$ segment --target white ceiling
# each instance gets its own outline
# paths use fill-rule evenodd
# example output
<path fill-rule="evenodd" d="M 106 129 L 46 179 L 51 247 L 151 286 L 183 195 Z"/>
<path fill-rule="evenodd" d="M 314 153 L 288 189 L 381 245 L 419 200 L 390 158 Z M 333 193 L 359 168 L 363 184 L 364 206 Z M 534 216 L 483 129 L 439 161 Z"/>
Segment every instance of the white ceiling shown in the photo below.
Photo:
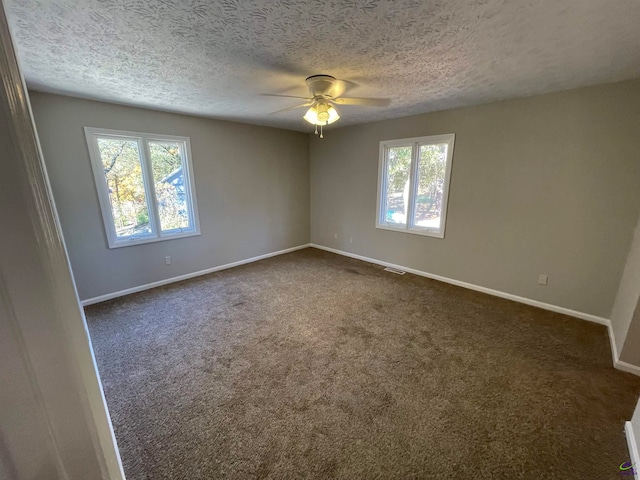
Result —
<path fill-rule="evenodd" d="M 300 130 L 311 130 L 301 117 L 305 109 L 274 115 L 268 113 L 296 104 L 296 99 L 267 97 L 260 94 L 273 93 L 307 96 L 304 77 L 314 74 L 329 74 L 355 83 L 347 95 L 392 98 L 390 107 L 340 106 L 341 118 L 336 127 L 636 77 L 640 76 L 640 1 L 636 0 L 214 0 L 5 0 L 17 49 L 28 84 L 33 89 L 126 104 Z"/>

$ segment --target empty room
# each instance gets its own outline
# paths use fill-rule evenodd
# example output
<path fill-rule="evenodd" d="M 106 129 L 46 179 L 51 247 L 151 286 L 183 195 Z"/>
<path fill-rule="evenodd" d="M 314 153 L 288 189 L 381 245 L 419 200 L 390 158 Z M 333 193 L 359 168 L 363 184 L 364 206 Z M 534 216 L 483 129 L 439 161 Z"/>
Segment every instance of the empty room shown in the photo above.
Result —
<path fill-rule="evenodd" d="M 387 0 L 302 1 L 186 0 L 2 0 L 0 11 L 1 142 L 3 153 L 0 283 L 0 480 L 322 479 L 614 479 L 640 476 L 640 3 L 628 0 L 443 1 Z"/>

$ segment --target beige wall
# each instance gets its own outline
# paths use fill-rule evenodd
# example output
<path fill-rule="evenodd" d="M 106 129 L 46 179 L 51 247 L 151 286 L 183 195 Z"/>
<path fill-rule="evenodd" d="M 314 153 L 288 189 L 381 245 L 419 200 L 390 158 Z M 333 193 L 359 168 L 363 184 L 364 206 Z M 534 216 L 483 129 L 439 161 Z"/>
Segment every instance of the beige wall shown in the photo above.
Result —
<path fill-rule="evenodd" d="M 324 140 L 312 137 L 310 149 L 311 173 L 311 242 L 590 314 L 609 318 L 640 209 L 640 81 L 636 80 L 461 109 L 451 110 L 326 131 Z M 375 229 L 379 141 L 444 133 L 456 133 L 446 236 L 441 239 Z M 550 275 L 547 287 L 537 286 L 537 274 Z"/>
<path fill-rule="evenodd" d="M 614 336 L 617 355 L 625 362 L 640 365 L 640 238 L 640 221 L 639 219 L 633 238 L 611 315 L 612 331 Z"/>
<path fill-rule="evenodd" d="M 622 339 L 624 343 L 620 352 L 620 360 L 633 365 L 640 366 L 640 299 L 637 304 L 630 322 L 628 330 Z M 620 339 L 616 338 L 616 346 Z"/>
<path fill-rule="evenodd" d="M 640 401 L 639 401 L 630 422 L 631 423 L 630 427 L 633 432 L 633 436 L 636 438 L 631 438 L 627 437 L 627 441 L 631 457 L 630 459 L 633 464 L 634 462 L 636 471 L 640 466 L 636 463 L 638 459 L 633 456 L 632 452 L 635 448 L 635 451 L 640 451 Z"/>
<path fill-rule="evenodd" d="M 31 99 L 35 119 L 80 298 L 86 299 L 304 244 L 309 242 L 309 182 L 308 135 L 301 133 L 147 110 L 47 94 L 32 92 Z M 114 249 L 108 249 L 83 130 L 85 126 L 184 136 L 190 136 L 201 230 L 200 236 Z M 166 255 L 172 256 L 172 265 L 164 265 Z"/>

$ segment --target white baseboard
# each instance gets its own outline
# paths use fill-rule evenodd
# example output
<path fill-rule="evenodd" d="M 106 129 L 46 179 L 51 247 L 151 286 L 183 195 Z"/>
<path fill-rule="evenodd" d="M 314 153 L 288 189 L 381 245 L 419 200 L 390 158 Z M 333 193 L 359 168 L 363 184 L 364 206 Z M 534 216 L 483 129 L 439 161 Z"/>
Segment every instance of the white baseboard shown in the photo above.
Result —
<path fill-rule="evenodd" d="M 639 376 L 640 376 L 640 367 L 620 360 L 616 360 L 614 357 L 614 367 L 619 370 Z"/>
<path fill-rule="evenodd" d="M 617 369 L 640 376 L 640 367 L 620 360 L 614 334 L 613 327 L 610 322 L 608 326 L 608 331 L 610 342 L 614 366 Z M 640 467 L 640 463 L 638 466 Z"/>
<path fill-rule="evenodd" d="M 611 346 L 614 368 L 640 376 L 640 367 L 620 360 L 617 351 L 611 323 L 609 319 L 515 295 L 438 275 L 403 266 L 316 244 L 310 243 L 218 266 L 134 287 L 80 301 L 82 306 L 86 306 L 160 286 L 227 269 L 279 255 L 310 247 L 316 248 L 352 258 L 387 267 L 391 267 L 428 278 L 506 299 L 600 324 L 607 326 Z"/>
<path fill-rule="evenodd" d="M 418 270 L 351 253 L 311 243 L 310 246 L 316 248 L 324 250 L 341 255 L 384 266 L 398 269 L 421 276 L 473 290 L 525 304 L 556 312 L 608 326 L 610 322 L 608 319 L 558 306 L 519 296 L 485 287 Z"/>
<path fill-rule="evenodd" d="M 616 369 L 640 376 L 640 367 L 621 361 L 618 356 L 610 320 L 606 318 L 531 299 L 465 282 L 434 274 L 411 268 L 348 252 L 312 243 L 311 247 L 356 259 L 379 265 L 399 269 L 417 275 L 495 296 L 562 314 L 585 320 L 603 325 L 607 327 L 611 345 L 613 364 Z"/>
<path fill-rule="evenodd" d="M 311 244 L 305 244 L 289 248 L 234 262 L 202 270 L 138 286 L 87 299 L 81 301 L 82 306 L 86 306 L 123 296 L 153 288 L 184 280 L 231 268 L 245 264 L 288 253 L 301 249 L 308 248 Z"/>
<path fill-rule="evenodd" d="M 630 457 L 631 464 L 633 465 L 634 475 L 635 480 L 639 480 L 638 470 L 640 467 L 640 453 L 639 455 L 638 445 L 631 421 L 627 421 L 625 424 L 625 430 L 627 441 Z"/>

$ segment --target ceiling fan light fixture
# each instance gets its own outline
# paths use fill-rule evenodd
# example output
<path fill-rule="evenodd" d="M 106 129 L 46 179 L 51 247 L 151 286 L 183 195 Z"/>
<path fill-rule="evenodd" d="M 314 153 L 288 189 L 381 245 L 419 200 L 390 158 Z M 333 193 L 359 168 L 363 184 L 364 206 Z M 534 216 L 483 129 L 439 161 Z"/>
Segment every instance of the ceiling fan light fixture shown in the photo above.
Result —
<path fill-rule="evenodd" d="M 272 113 L 279 113 L 302 107 L 310 107 L 302 118 L 315 127 L 315 133 L 323 138 L 322 128 L 337 121 L 340 117 L 334 105 L 372 106 L 377 107 L 386 107 L 391 103 L 391 99 L 385 98 L 371 98 L 343 97 L 348 85 L 355 85 L 352 81 L 338 80 L 334 77 L 329 75 L 320 74 L 307 77 L 305 82 L 309 90 L 309 97 L 303 97 L 287 95 L 270 95 L 278 97 L 297 98 L 306 101 L 304 103 L 283 109 Z"/>
<path fill-rule="evenodd" d="M 331 124 L 340 119 L 338 112 L 333 106 L 329 105 L 327 110 L 328 116 L 327 124 Z"/>
<path fill-rule="evenodd" d="M 319 103 L 309 108 L 303 118 L 309 123 L 313 125 L 326 125 L 331 124 L 338 120 L 340 117 L 337 111 L 333 106 L 323 102 L 319 102 Z"/>
<path fill-rule="evenodd" d="M 317 111 L 314 105 L 313 107 L 309 108 L 303 117 L 304 120 L 313 125 L 317 125 Z"/>

